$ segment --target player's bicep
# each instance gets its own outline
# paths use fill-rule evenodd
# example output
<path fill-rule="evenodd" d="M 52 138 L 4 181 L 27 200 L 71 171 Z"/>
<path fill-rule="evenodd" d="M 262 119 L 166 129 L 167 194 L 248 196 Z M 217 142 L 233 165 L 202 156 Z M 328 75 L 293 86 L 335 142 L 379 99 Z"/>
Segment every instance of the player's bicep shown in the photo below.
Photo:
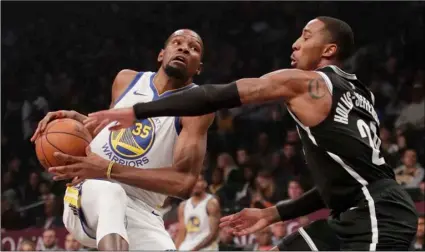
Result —
<path fill-rule="evenodd" d="M 219 225 L 219 221 L 221 217 L 221 209 L 218 200 L 214 198 L 209 201 L 207 205 L 207 210 L 209 218 L 210 226 L 211 230 L 214 231 L 218 230 Z"/>
<path fill-rule="evenodd" d="M 238 80 L 237 83 L 238 90 L 241 97 L 242 104 L 268 101 L 270 100 L 283 99 L 288 103 L 292 101 L 293 99 L 301 97 L 306 94 L 311 96 L 314 100 L 326 95 L 326 84 L 320 73 L 295 69 L 283 69 L 266 74 L 260 78 L 244 79 Z"/>

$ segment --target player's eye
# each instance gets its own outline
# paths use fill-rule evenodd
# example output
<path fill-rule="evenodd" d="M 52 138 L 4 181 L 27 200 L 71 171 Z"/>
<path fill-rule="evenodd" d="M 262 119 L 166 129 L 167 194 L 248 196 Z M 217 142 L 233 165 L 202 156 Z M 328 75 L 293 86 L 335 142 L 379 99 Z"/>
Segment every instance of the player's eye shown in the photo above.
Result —
<path fill-rule="evenodd" d="M 199 52 L 199 49 L 196 47 L 191 47 L 191 49 L 197 52 Z"/>

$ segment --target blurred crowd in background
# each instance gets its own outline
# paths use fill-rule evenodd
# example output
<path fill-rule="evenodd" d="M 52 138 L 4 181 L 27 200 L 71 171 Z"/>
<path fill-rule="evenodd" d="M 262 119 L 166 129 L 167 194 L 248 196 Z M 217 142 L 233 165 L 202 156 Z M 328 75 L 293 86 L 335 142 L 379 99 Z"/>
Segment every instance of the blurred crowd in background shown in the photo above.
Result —
<path fill-rule="evenodd" d="M 1 188 L 2 231 L 37 227 L 46 229 L 43 239 L 44 249 L 56 249 L 54 233 L 50 228 L 63 227 L 62 218 L 64 183 L 52 181 L 51 175 L 45 172 L 36 159 L 34 147 L 29 140 L 39 120 L 49 111 L 70 109 L 85 113 L 107 108 L 110 102 L 111 87 L 114 76 L 122 69 L 157 71 L 156 58 L 166 39 L 173 31 L 182 28 L 194 29 L 202 36 L 205 46 L 204 72 L 195 79 L 195 83 L 226 83 L 242 77 L 256 77 L 276 69 L 289 67 L 291 46 L 308 20 L 320 15 L 329 15 L 341 18 L 353 27 L 358 51 L 346 64 L 346 71 L 355 73 L 375 94 L 377 112 L 381 121 L 380 130 L 383 154 L 396 173 L 397 181 L 410 192 L 415 201 L 423 200 L 424 190 L 425 141 L 424 94 L 425 79 L 424 62 L 424 2 L 220 2 L 212 3 L 180 2 L 129 2 L 125 3 L 99 2 L 84 3 L 50 2 L 36 3 L 2 2 L 2 46 L 1 69 L 2 73 Z M 209 131 L 208 152 L 204 162 L 206 178 L 209 182 L 208 191 L 219 198 L 224 215 L 248 207 L 267 207 L 283 200 L 296 199 L 313 185 L 304 160 L 295 124 L 281 101 L 266 104 L 247 106 L 217 112 L 215 122 Z M 271 245 L 288 233 L 284 223 L 279 223 L 241 244 L 235 244 L 235 239 L 224 232 L 220 232 L 220 247 L 224 250 L 252 249 L 253 244 Z M 165 220 L 175 222 L 178 200 L 170 199 L 164 207 Z M 68 236 L 67 251 L 81 248 Z M 170 233 L 174 235 L 176 226 L 170 225 Z M 31 240 L 21 243 L 32 247 Z"/>

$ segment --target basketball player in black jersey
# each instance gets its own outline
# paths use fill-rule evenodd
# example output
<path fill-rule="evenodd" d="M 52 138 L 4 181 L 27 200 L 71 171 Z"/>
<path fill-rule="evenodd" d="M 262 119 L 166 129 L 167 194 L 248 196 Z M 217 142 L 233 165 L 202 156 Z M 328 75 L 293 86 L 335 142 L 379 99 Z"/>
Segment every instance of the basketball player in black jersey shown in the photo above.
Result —
<path fill-rule="evenodd" d="M 411 246 L 416 231 L 417 215 L 414 204 L 407 193 L 396 183 L 393 171 L 380 154 L 379 123 L 374 107 L 374 96 L 353 74 L 349 74 L 340 69 L 341 62 L 351 55 L 354 44 L 352 29 L 343 21 L 328 17 L 317 17 L 305 26 L 300 37 L 294 42 L 290 65 L 296 69 L 285 69 L 269 73 L 259 78 L 240 79 L 229 84 L 201 86 L 151 103 L 137 104 L 133 107 L 99 112 L 89 115 L 90 120 L 117 120 L 119 127 L 128 127 L 137 119 L 159 116 L 191 116 L 205 114 L 221 109 L 283 98 L 291 114 L 298 125 L 298 129 L 303 145 L 305 156 L 315 184 L 314 188 L 299 199 L 265 209 L 245 209 L 238 213 L 222 218 L 221 226 L 229 226 L 235 235 L 243 235 L 257 231 L 277 221 L 291 219 L 308 214 L 324 207 L 331 209 L 331 215 L 327 223 L 319 221 L 284 239 L 278 249 L 283 250 L 408 250 Z"/>

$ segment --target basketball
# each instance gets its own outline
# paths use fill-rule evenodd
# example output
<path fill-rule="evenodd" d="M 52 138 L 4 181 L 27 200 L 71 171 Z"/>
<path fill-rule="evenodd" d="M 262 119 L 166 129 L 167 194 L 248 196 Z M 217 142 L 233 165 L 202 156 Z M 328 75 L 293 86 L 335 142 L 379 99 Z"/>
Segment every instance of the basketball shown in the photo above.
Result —
<path fill-rule="evenodd" d="M 91 135 L 81 122 L 71 119 L 66 118 L 64 119 L 59 119 L 52 121 L 47 125 L 45 131 L 37 139 L 35 143 L 36 147 L 36 154 L 39 161 L 45 169 L 56 166 L 64 165 L 64 163 L 54 157 L 54 152 L 60 152 L 75 156 L 85 156 L 85 149 L 90 143 L 92 139 Z"/>

